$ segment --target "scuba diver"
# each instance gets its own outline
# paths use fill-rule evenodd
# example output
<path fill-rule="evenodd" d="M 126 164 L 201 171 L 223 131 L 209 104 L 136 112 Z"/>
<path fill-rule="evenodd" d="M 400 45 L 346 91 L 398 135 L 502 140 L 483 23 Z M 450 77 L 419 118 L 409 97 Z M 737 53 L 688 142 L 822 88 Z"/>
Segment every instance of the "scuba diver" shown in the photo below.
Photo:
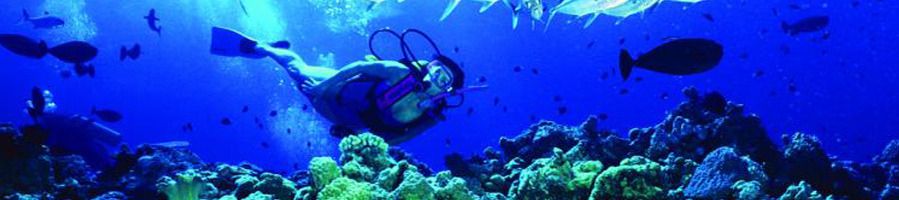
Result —
<path fill-rule="evenodd" d="M 338 70 L 329 68 L 309 65 L 298 55 L 288 49 L 290 44 L 284 41 L 269 44 L 260 42 L 231 29 L 215 27 L 212 30 L 212 40 L 211 53 L 222 56 L 251 58 L 256 59 L 268 57 L 273 59 L 286 70 L 292 79 L 296 81 L 300 91 L 309 99 L 316 111 L 335 125 L 331 127 L 331 134 L 336 137 L 341 137 L 367 131 L 382 137 L 390 144 L 397 144 L 411 139 L 445 119 L 442 113 L 446 109 L 460 106 L 463 101 L 465 92 L 485 88 L 486 86 L 464 87 L 465 75 L 458 64 L 449 58 L 442 55 L 431 38 L 421 31 L 413 29 L 398 33 L 388 29 L 384 29 L 374 32 L 369 39 L 369 48 L 371 52 L 366 61 L 357 61 Z M 383 60 L 374 50 L 372 46 L 374 38 L 380 33 L 387 33 L 399 39 L 404 58 L 399 60 Z M 431 60 L 423 61 L 416 58 L 405 39 L 408 34 L 416 34 L 426 39 L 437 53 Z M 458 103 L 452 104 L 448 102 L 448 97 L 459 97 Z"/>
<path fill-rule="evenodd" d="M 72 115 L 61 114 L 57 112 L 57 105 L 53 100 L 53 94 L 48 90 L 44 90 L 36 87 L 31 90 L 31 99 L 26 102 L 26 108 L 25 112 L 34 120 L 34 127 L 39 129 L 32 129 L 36 135 L 41 133 L 42 143 L 50 147 L 51 153 L 59 155 L 76 154 L 82 156 L 85 161 L 91 166 L 97 169 L 105 169 L 113 166 L 115 160 L 113 156 L 122 143 L 122 138 L 120 133 L 94 121 L 88 117 L 76 114 Z"/>

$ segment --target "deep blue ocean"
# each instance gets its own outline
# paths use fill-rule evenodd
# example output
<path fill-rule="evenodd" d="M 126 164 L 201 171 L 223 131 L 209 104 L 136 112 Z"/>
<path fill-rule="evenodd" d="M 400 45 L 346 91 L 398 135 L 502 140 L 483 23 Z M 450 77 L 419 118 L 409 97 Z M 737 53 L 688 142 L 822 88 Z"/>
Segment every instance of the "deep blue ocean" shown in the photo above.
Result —
<path fill-rule="evenodd" d="M 869 160 L 891 140 L 899 138 L 899 14 L 899 4 L 891 0 L 785 0 L 781 1 L 709 0 L 693 4 L 664 2 L 647 12 L 622 19 L 602 15 L 592 26 L 582 29 L 583 19 L 559 14 L 544 33 L 542 21 L 533 29 L 529 18 L 523 14 L 517 31 L 511 28 L 511 10 L 499 3 L 482 14 L 478 2 L 464 0 L 447 21 L 438 20 L 448 1 L 440 0 L 407 0 L 401 3 L 389 0 L 368 10 L 369 1 L 306 0 L 296 1 L 246 0 L 180 0 L 154 1 L 68 0 L 0 0 L 0 33 L 21 34 L 53 44 L 76 40 L 89 42 L 99 49 L 99 54 L 91 63 L 96 66 L 96 77 L 61 77 L 60 72 L 72 69 L 72 65 L 51 58 L 30 59 L 0 49 L 0 121 L 24 125 L 32 120 L 22 111 L 34 85 L 53 91 L 60 113 L 89 115 L 92 107 L 116 110 L 125 117 L 119 122 L 104 124 L 122 133 L 125 142 L 131 145 L 188 140 L 191 150 L 207 161 L 233 163 L 248 161 L 270 170 L 291 170 L 296 164 L 302 168 L 315 156 L 337 156 L 339 140 L 328 135 L 330 123 L 311 109 L 302 110 L 309 103 L 283 69 L 270 59 L 225 58 L 209 54 L 210 30 L 213 26 L 229 27 L 265 41 L 287 40 L 308 63 L 339 68 L 369 55 L 368 42 L 370 32 L 387 27 L 397 30 L 416 28 L 429 33 L 445 54 L 464 65 L 468 84 L 485 80 L 489 90 L 469 93 L 463 107 L 447 111 L 447 120 L 419 136 L 399 146 L 436 169 L 443 169 L 443 156 L 455 152 L 470 156 L 496 144 L 501 136 L 513 137 L 541 118 L 575 126 L 591 115 L 609 116 L 600 126 L 625 135 L 630 128 L 654 126 L 685 99 L 680 90 L 691 85 L 703 91 L 719 91 L 732 102 L 745 104 L 747 112 L 758 114 L 775 142 L 784 134 L 803 132 L 819 135 L 827 152 L 843 159 Z M 617 73 L 619 50 L 626 49 L 637 55 L 674 38 L 708 38 L 724 45 L 724 57 L 715 69 L 698 75 L 674 76 L 638 69 L 624 82 Z M 794 22 L 810 16 L 829 16 L 830 22 L 824 30 L 792 36 L 781 31 L 781 21 Z M 51 29 L 37 29 L 21 21 L 23 8 L 36 17 L 45 12 L 66 20 L 63 26 Z M 119 61 L 119 48 L 137 43 L 142 46 L 142 54 L 138 60 Z M 150 30 L 144 17 L 150 9 L 155 9 L 162 31 L 160 35 Z M 381 52 L 399 52 L 398 44 L 387 40 L 376 43 Z M 230 126 L 219 123 L 224 117 L 234 121 Z M 193 131 L 182 131 L 182 125 L 193 124 Z M 427 49 L 421 40 L 410 45 Z"/>

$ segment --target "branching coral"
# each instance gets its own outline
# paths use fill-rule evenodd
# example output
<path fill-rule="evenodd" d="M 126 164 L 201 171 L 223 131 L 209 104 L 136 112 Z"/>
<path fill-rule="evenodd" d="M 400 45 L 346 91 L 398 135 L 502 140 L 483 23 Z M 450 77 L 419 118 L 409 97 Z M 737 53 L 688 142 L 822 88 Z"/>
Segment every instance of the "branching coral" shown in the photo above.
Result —
<path fill-rule="evenodd" d="M 815 190 L 809 184 L 804 181 L 800 181 L 799 183 L 789 186 L 786 192 L 777 199 L 781 200 L 824 200 L 824 197 Z"/>
<path fill-rule="evenodd" d="M 341 172 L 335 161 L 329 157 L 316 157 L 311 160 L 308 168 L 312 174 L 313 179 L 313 183 L 316 190 L 321 190 L 333 180 L 341 176 Z"/>
<path fill-rule="evenodd" d="M 386 199 L 387 193 L 382 189 L 372 184 L 364 182 L 359 182 L 343 177 L 341 177 L 334 180 L 330 183 L 322 190 L 317 195 L 317 199 L 324 200 L 363 200 Z"/>
<path fill-rule="evenodd" d="M 341 163 L 348 163 L 354 161 L 370 168 L 374 171 L 380 171 L 393 165 L 396 162 L 388 155 L 388 149 L 389 145 L 381 138 L 370 133 L 364 133 L 364 134 L 348 136 L 342 140 L 339 145 L 341 153 L 340 159 Z"/>
<path fill-rule="evenodd" d="M 575 175 L 570 162 L 567 161 L 561 149 L 557 148 L 553 150 L 554 154 L 553 158 L 544 158 L 535 160 L 532 164 L 522 171 L 518 180 L 514 183 L 509 191 L 509 197 L 515 199 L 569 199 L 574 189 L 569 186 L 569 181 L 573 180 Z"/>

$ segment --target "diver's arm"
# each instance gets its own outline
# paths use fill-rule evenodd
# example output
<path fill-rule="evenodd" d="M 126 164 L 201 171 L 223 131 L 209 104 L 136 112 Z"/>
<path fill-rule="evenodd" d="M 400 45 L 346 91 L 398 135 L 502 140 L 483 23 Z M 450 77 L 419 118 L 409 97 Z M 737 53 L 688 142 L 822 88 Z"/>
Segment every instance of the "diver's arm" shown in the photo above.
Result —
<path fill-rule="evenodd" d="M 318 67 L 307 65 L 300 56 L 290 50 L 277 48 L 266 45 L 259 45 L 256 50 L 258 52 L 270 57 L 287 70 L 292 79 L 300 83 L 303 83 L 310 79 L 316 82 L 320 82 L 332 77 L 337 74 L 337 70 L 324 67 Z"/>

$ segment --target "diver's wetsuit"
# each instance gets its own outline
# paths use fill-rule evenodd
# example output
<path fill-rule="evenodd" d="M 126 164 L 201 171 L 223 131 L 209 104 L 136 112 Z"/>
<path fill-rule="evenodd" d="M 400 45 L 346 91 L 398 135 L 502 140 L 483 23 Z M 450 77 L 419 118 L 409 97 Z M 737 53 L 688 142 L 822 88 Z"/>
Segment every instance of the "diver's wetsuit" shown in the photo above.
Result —
<path fill-rule="evenodd" d="M 396 61 L 364 61 L 356 62 L 346 66 L 339 71 L 322 67 L 309 66 L 296 54 L 287 50 L 261 46 L 256 51 L 262 52 L 273 58 L 286 69 L 292 78 L 300 84 L 300 91 L 309 98 L 317 112 L 336 125 L 353 130 L 363 130 L 368 129 L 391 143 L 397 143 L 410 139 L 436 124 L 436 120 L 426 114 L 429 110 L 418 107 L 419 102 L 431 100 L 427 93 L 437 94 L 441 91 L 433 86 L 422 92 L 414 92 L 404 95 L 385 109 L 376 108 L 375 100 L 376 90 L 380 86 L 392 86 L 409 77 L 410 71 L 406 65 Z"/>

